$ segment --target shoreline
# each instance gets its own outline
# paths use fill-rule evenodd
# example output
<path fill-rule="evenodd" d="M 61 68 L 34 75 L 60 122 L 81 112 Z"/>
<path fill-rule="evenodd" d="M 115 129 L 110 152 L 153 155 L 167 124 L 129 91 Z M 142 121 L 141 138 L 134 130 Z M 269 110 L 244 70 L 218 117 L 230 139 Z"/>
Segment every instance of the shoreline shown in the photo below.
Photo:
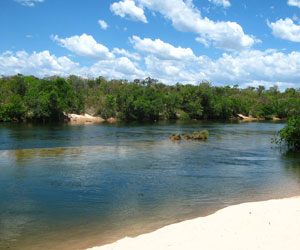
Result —
<path fill-rule="evenodd" d="M 107 123 L 128 122 L 144 122 L 142 121 L 136 121 L 132 120 L 132 121 L 121 120 L 117 118 L 113 117 L 112 117 L 105 119 L 103 117 L 94 115 L 86 114 L 88 113 L 82 114 L 68 114 L 64 113 L 64 119 L 60 121 L 37 122 L 34 123 L 40 123 L 42 124 L 56 122 L 66 122 L 70 124 L 89 124 L 102 123 L 106 122 Z M 213 120 L 215 119 L 203 120 L 190 119 L 186 120 L 175 119 L 167 120 L 159 120 L 149 121 L 147 122 L 168 121 L 226 121 L 247 122 L 272 121 L 285 121 L 288 119 L 286 118 L 282 118 L 274 117 L 270 119 L 264 118 L 259 118 L 255 117 L 245 116 L 239 113 L 237 117 L 233 117 L 226 119 L 221 119 Z M 35 122 L 33 121 L 24 119 L 20 121 L 15 120 L 6 122 L 7 121 L 1 121 L 0 119 L 0 123 L 26 123 Z"/>
<path fill-rule="evenodd" d="M 113 243 L 101 246 L 89 248 L 86 250 L 115 250 L 164 249 L 177 250 L 186 249 L 190 250 L 203 249 L 209 250 L 238 249 L 248 250 L 261 249 L 266 249 L 279 250 L 287 248 L 291 250 L 295 249 L 300 249 L 300 239 L 299 235 L 300 229 L 300 196 L 295 197 L 254 202 L 249 202 L 231 206 L 221 209 L 210 215 L 180 222 L 163 227 L 153 232 L 142 234 L 134 238 L 126 237 Z"/>
<path fill-rule="evenodd" d="M 106 119 L 103 118 L 99 116 L 88 115 L 87 113 L 83 115 L 77 114 L 68 114 L 67 117 L 69 122 L 72 123 L 100 123 L 105 122 L 114 123 L 120 121 L 116 118 L 113 118 L 113 117 Z M 238 116 L 234 118 L 230 118 L 229 121 L 231 120 L 232 121 L 233 120 L 245 122 L 246 121 L 269 121 L 265 118 L 257 118 L 253 117 L 245 116 L 241 114 L 238 114 Z M 271 119 L 268 119 L 271 121 L 282 121 L 286 119 L 284 119 L 279 118 L 275 117 Z"/>

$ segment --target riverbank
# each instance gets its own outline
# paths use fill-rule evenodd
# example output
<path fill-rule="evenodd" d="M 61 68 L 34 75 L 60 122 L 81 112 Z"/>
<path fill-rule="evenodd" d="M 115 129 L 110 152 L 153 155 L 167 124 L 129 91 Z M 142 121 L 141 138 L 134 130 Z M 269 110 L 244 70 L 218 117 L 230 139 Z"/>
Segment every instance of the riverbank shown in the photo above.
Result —
<path fill-rule="evenodd" d="M 240 114 L 239 113 L 235 119 L 237 119 L 241 121 L 264 121 L 268 120 L 279 121 L 286 120 L 286 119 L 275 117 L 269 118 L 269 119 L 262 117 L 257 117 L 247 116 Z"/>
<path fill-rule="evenodd" d="M 111 118 L 113 117 L 106 119 L 101 118 L 103 117 L 98 116 L 94 116 L 87 114 L 82 115 L 76 114 L 68 114 L 67 117 L 68 117 L 68 121 L 72 123 L 99 123 L 106 122 L 113 123 L 119 121 L 115 118 Z"/>
<path fill-rule="evenodd" d="M 98 123 L 107 122 L 112 123 L 120 121 L 116 118 L 110 117 L 112 118 L 105 119 L 99 116 L 94 116 L 87 114 L 82 115 L 78 114 L 68 114 L 67 117 L 69 122 L 74 123 Z M 265 121 L 268 119 L 264 118 L 258 118 L 245 116 L 241 114 L 237 114 L 239 115 L 235 118 L 232 118 L 228 120 L 247 121 Z M 286 120 L 275 117 L 270 120 L 277 121 Z"/>
<path fill-rule="evenodd" d="M 237 249 L 249 250 L 262 249 L 266 249 L 279 250 L 287 248 L 291 250 L 296 250 L 300 249 L 300 240 L 299 236 L 300 228 L 300 196 L 292 198 L 259 202 L 247 203 L 231 206 L 220 210 L 210 216 L 197 218 L 168 226 L 162 228 L 154 232 L 142 235 L 135 238 L 125 238 L 111 244 L 100 247 L 91 248 L 88 250 L 115 250 L 162 249 L 178 250 L 185 249 L 191 250 L 202 249 L 210 250 Z"/>

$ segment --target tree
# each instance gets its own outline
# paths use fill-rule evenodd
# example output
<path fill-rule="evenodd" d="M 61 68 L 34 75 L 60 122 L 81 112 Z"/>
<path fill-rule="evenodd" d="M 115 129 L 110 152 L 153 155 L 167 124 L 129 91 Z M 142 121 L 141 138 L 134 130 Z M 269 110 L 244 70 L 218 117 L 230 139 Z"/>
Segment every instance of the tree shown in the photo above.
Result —
<path fill-rule="evenodd" d="M 300 116 L 296 116 L 289 118 L 289 119 L 286 126 L 281 130 L 278 133 L 279 138 L 275 139 L 275 143 L 276 142 L 280 144 L 284 144 L 283 143 L 287 146 L 288 150 L 295 151 L 300 151 Z"/>
<path fill-rule="evenodd" d="M 25 114 L 26 110 L 22 101 L 21 97 L 18 95 L 14 95 L 10 97 L 10 101 L 8 104 L 4 104 L 0 105 L 0 121 L 19 121 L 23 119 Z"/>
<path fill-rule="evenodd" d="M 116 99 L 114 95 L 107 95 L 105 98 L 103 105 L 100 108 L 98 112 L 98 114 L 104 118 L 105 119 L 116 116 L 117 106 Z"/>

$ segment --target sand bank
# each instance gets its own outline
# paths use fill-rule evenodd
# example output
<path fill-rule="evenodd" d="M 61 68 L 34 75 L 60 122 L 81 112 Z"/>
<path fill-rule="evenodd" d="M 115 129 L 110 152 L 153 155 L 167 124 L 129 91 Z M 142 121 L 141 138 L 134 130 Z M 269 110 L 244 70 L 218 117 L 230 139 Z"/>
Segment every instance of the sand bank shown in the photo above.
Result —
<path fill-rule="evenodd" d="M 106 119 L 101 118 L 103 117 L 98 116 L 94 116 L 87 114 L 82 115 L 74 114 L 68 114 L 67 116 L 69 121 L 72 123 L 98 123 L 106 121 L 106 122 L 113 123 L 118 121 L 118 119 L 113 117 Z"/>
<path fill-rule="evenodd" d="M 267 119 L 265 118 L 258 118 L 250 116 L 245 116 L 241 114 L 240 115 L 239 113 L 237 118 L 242 121 L 264 121 Z M 285 120 L 277 117 L 273 117 L 273 118 L 269 120 L 278 121 Z"/>
<path fill-rule="evenodd" d="M 95 116 L 92 116 L 88 114 L 81 115 L 75 114 L 68 114 L 68 118 L 70 122 L 81 123 L 89 123 L 100 122 L 104 122 L 105 120 L 103 118 Z"/>
<path fill-rule="evenodd" d="M 238 114 L 238 118 L 241 120 L 246 121 L 262 121 L 266 119 L 264 118 L 257 118 L 253 117 L 245 116 L 241 114 Z"/>
<path fill-rule="evenodd" d="M 89 248 L 91 250 L 160 250 L 164 249 L 181 250 L 197 250 L 201 249 L 206 250 L 254 250 L 258 249 L 267 250 L 280 250 L 284 249 L 295 250 L 300 250 L 300 197 L 295 198 L 248 203 L 233 206 L 225 208 L 209 216 L 186 221 L 168 226 L 151 233 L 141 235 L 135 238 L 125 238 L 111 244 L 100 247 Z"/>

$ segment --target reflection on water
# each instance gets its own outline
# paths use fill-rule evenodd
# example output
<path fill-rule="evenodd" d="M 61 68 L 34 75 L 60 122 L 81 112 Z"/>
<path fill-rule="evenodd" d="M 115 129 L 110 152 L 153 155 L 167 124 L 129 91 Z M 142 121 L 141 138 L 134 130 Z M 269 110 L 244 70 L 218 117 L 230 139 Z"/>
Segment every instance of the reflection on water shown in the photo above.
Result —
<path fill-rule="evenodd" d="M 130 124 L 77 126 L 59 125 L 42 126 L 30 125 L 0 124 L 0 249 L 80 249 L 109 242 L 128 235 L 134 235 L 185 219 L 208 214 L 225 206 L 242 202 L 299 195 L 300 169 L 300 159 L 298 155 L 284 155 L 269 141 L 284 124 L 278 123 L 193 123 L 182 123 L 147 125 Z M 209 142 L 183 141 L 178 143 L 167 140 L 171 133 L 189 133 L 202 129 L 208 129 L 210 133 Z"/>

